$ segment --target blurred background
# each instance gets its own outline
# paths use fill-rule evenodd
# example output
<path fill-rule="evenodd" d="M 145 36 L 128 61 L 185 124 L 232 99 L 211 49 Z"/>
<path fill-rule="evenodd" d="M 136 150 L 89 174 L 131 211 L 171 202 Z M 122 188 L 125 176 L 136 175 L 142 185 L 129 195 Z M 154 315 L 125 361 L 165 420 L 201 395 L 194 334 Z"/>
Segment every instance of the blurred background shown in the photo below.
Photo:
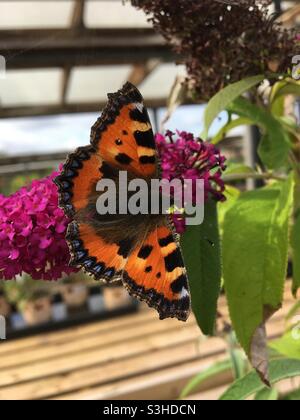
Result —
<path fill-rule="evenodd" d="M 166 112 L 167 99 L 177 76 L 185 76 L 185 70 L 162 37 L 155 32 L 143 12 L 120 0 L 4 1 L 0 0 L 0 54 L 6 59 L 6 70 L 0 70 L 0 194 L 9 195 L 33 179 L 42 178 L 56 169 L 70 151 L 89 142 L 90 128 L 100 114 L 106 102 L 107 93 L 116 91 L 127 81 L 134 83 L 142 92 L 155 132 L 159 131 Z M 203 339 L 192 319 L 185 327 L 175 320 L 158 321 L 155 312 L 135 303 L 121 287 L 102 288 L 80 273 L 68 277 L 55 284 L 39 286 L 28 277 L 0 286 L 0 313 L 9 319 L 8 340 L 0 343 L 0 399 L 16 398 L 25 399 L 64 398 L 91 399 L 143 399 L 178 398 L 183 387 L 194 375 L 216 361 L 225 359 L 226 345 L 220 338 Z M 258 158 L 253 151 L 257 136 L 255 129 L 245 127 L 233 130 L 222 144 L 222 150 L 230 161 L 238 163 L 243 161 L 253 166 Z M 173 130 L 178 128 L 199 135 L 203 127 L 203 115 L 205 104 L 197 106 L 186 104 L 175 111 L 164 127 Z M 232 379 L 231 371 L 224 369 L 216 379 L 206 381 L 195 391 L 194 398 L 215 399 Z M 298 26 L 300 19 L 300 6 L 297 1 L 275 1 L 269 11 L 281 14 L 285 26 Z M 282 314 L 270 325 L 270 334 L 276 336 L 282 327 Z M 212 127 L 212 134 L 216 133 L 227 118 L 222 113 Z M 226 316 L 225 301 L 221 305 Z M 283 384 L 287 391 L 290 385 Z"/>

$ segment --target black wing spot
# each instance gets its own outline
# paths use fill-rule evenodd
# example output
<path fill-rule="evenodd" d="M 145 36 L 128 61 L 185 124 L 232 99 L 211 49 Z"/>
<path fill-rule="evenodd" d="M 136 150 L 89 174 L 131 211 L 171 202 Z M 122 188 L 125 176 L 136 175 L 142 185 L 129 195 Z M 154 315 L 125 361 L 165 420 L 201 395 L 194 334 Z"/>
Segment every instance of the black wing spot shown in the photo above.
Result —
<path fill-rule="evenodd" d="M 123 239 L 125 240 L 121 240 L 118 244 L 119 246 L 118 255 L 119 255 L 125 258 L 127 258 L 129 254 L 133 247 L 133 243 L 132 239 Z"/>
<path fill-rule="evenodd" d="M 153 134 L 152 129 L 150 129 L 146 131 L 140 131 L 138 130 L 134 132 L 134 137 L 137 145 L 139 146 L 148 148 L 155 149 L 155 142 Z"/>
<path fill-rule="evenodd" d="M 115 178 L 113 177 L 117 176 L 118 171 L 114 169 L 108 164 L 105 162 L 103 162 L 100 168 L 100 172 L 102 173 L 104 178 Z"/>
<path fill-rule="evenodd" d="M 172 272 L 175 268 L 180 267 L 184 267 L 184 266 L 180 250 L 177 247 L 176 249 L 164 258 L 165 259 L 165 263 L 166 269 L 168 272 Z"/>
<path fill-rule="evenodd" d="M 142 113 L 138 108 L 135 108 L 130 111 L 130 118 L 135 121 L 137 121 L 141 123 L 149 123 L 149 118 L 147 110 L 143 107 Z"/>
<path fill-rule="evenodd" d="M 156 157 L 154 156 L 142 156 L 139 158 L 139 162 L 142 164 L 155 164 L 156 162 Z"/>
<path fill-rule="evenodd" d="M 150 273 L 152 270 L 152 266 L 147 266 L 145 270 L 146 273 Z"/>
<path fill-rule="evenodd" d="M 140 250 L 138 254 L 138 258 L 145 259 L 147 259 L 151 253 L 153 249 L 153 246 L 149 245 L 144 245 Z"/>
<path fill-rule="evenodd" d="M 183 274 L 180 275 L 180 276 L 171 283 L 171 290 L 175 293 L 180 293 L 184 287 L 186 290 L 188 286 L 187 283 L 187 279 L 185 275 Z"/>
<path fill-rule="evenodd" d="M 126 154 L 124 153 L 118 153 L 120 154 L 116 155 L 115 159 L 118 163 L 126 165 L 129 165 L 132 161 L 133 159 Z"/>
<path fill-rule="evenodd" d="M 165 247 L 172 243 L 174 243 L 174 240 L 173 235 L 170 235 L 164 238 L 159 239 L 159 243 L 160 247 Z"/>

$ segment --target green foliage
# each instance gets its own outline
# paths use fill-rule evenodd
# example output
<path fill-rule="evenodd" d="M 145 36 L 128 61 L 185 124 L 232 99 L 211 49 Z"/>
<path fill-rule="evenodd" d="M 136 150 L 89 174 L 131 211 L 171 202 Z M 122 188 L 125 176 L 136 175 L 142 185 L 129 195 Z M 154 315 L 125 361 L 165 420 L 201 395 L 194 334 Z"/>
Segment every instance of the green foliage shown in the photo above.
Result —
<path fill-rule="evenodd" d="M 228 105 L 238 97 L 253 87 L 257 85 L 264 80 L 264 75 L 257 75 L 242 80 L 233 84 L 229 85 L 215 95 L 209 102 L 207 106 L 205 111 L 204 122 L 204 131 L 202 135 L 203 138 L 207 138 L 209 129 L 214 120 L 220 113 L 222 111 L 227 108 Z"/>
<path fill-rule="evenodd" d="M 228 110 L 229 120 L 210 141 L 215 145 L 223 140 L 229 130 L 242 125 L 253 125 L 259 127 L 262 135 L 258 149 L 258 153 L 263 165 L 255 169 L 239 164 L 230 165 L 224 175 L 225 182 L 231 182 L 249 178 L 266 180 L 266 187 L 255 190 L 241 193 L 230 185 L 226 187 L 227 202 L 218 204 L 219 227 L 222 237 L 223 277 L 230 310 L 230 316 L 238 339 L 252 363 L 266 383 L 268 383 L 268 357 L 266 341 L 265 322 L 282 304 L 284 283 L 286 275 L 290 234 L 289 229 L 293 224 L 293 232 L 291 240 L 294 268 L 293 291 L 295 296 L 300 285 L 300 177 L 293 176 L 299 171 L 299 154 L 298 147 L 300 136 L 299 127 L 291 117 L 286 117 L 284 105 L 286 95 L 300 96 L 300 83 L 287 77 L 263 88 L 259 95 L 255 87 L 263 80 L 263 76 L 256 76 L 228 86 L 210 100 L 205 112 L 204 131 L 203 138 L 207 137 L 211 125 L 222 110 Z M 197 283 L 197 276 L 192 271 L 200 271 L 196 263 L 188 265 L 193 284 L 192 295 L 201 295 L 197 308 L 206 303 L 207 285 L 203 288 L 203 281 Z M 281 342 L 273 343 L 273 350 L 277 346 L 285 356 L 298 357 L 298 347 L 290 343 L 290 336 L 284 336 Z M 276 390 L 266 390 L 255 375 L 259 388 L 252 393 L 258 392 L 256 399 L 274 399 L 278 397 Z M 233 345 L 230 353 L 236 376 L 242 376 L 242 371 Z M 190 242 L 198 245 L 196 234 Z M 210 253 L 205 260 L 210 268 Z M 294 224 L 291 217 L 293 206 L 295 218 Z M 202 278 L 204 271 L 202 265 L 200 269 Z M 198 319 L 199 325 L 203 324 L 203 320 Z M 242 96 L 246 91 L 248 95 Z"/>
<path fill-rule="evenodd" d="M 250 174 L 254 174 L 255 173 L 254 169 L 246 165 L 237 163 L 229 163 L 224 173 L 225 180 L 228 175 Z"/>
<path fill-rule="evenodd" d="M 270 99 L 270 103 L 272 104 L 280 98 L 285 97 L 283 96 L 289 95 L 300 96 L 300 82 L 295 80 L 291 78 L 287 78 L 285 79 L 280 81 L 275 84 L 271 92 Z"/>
<path fill-rule="evenodd" d="M 277 390 L 275 389 L 277 388 L 269 388 L 265 387 L 265 388 L 258 392 L 255 397 L 254 399 L 258 401 L 261 400 L 265 401 L 268 400 L 278 400 L 279 395 Z"/>
<path fill-rule="evenodd" d="M 248 363 L 246 363 L 245 356 L 244 352 L 239 348 L 235 333 L 233 332 L 232 332 L 228 335 L 229 353 L 232 365 L 232 369 L 234 374 L 234 379 L 238 379 L 242 377 L 246 374 L 248 367 Z"/>
<path fill-rule="evenodd" d="M 227 189 L 228 202 L 219 204 L 219 222 L 222 235 L 223 277 L 229 304 L 231 319 L 239 340 L 252 362 L 267 383 L 268 378 L 266 340 L 264 326 L 267 320 L 282 304 L 284 279 L 285 281 L 289 246 L 289 226 L 293 226 L 293 232 L 291 236 L 291 245 L 293 252 L 293 292 L 295 296 L 300 285 L 300 177 L 296 175 L 294 183 L 291 169 L 299 173 L 299 157 L 297 153 L 300 136 L 300 130 L 294 119 L 284 115 L 285 110 L 284 106 L 286 95 L 300 96 L 300 82 L 288 78 L 277 81 L 271 88 L 263 90 L 264 99 L 253 89 L 247 89 L 249 93 L 246 97 L 241 96 L 242 92 L 234 97 L 238 90 L 236 84 L 218 93 L 210 102 L 205 114 L 206 134 L 213 119 L 223 108 L 229 112 L 229 120 L 211 141 L 215 144 L 219 143 L 229 130 L 238 126 L 251 124 L 259 127 L 262 135 L 258 150 L 262 162 L 267 169 L 258 168 L 258 172 L 243 165 L 230 165 L 224 176 L 225 183 L 249 178 L 266 179 L 267 187 L 240 194 Z M 291 340 L 291 332 L 276 343 L 284 355 L 297 357 L 298 347 Z M 283 180 L 272 184 L 272 178 Z M 294 224 L 291 218 L 294 202 Z M 229 95 L 233 101 L 228 101 Z M 235 114 L 238 118 L 232 119 Z"/>
<path fill-rule="evenodd" d="M 300 400 L 300 389 L 296 389 L 298 390 L 293 391 L 286 395 L 282 398 L 281 399 L 281 400 L 288 401 L 295 401 Z"/>
<path fill-rule="evenodd" d="M 286 95 L 291 95 L 300 96 L 300 82 L 290 78 L 286 78 L 275 83 L 272 88 L 270 95 L 269 102 L 269 109 L 271 113 L 275 116 L 280 117 L 284 115 L 284 107 L 285 99 Z"/>
<path fill-rule="evenodd" d="M 197 375 L 190 381 L 187 384 L 182 391 L 179 398 L 183 399 L 189 395 L 197 388 L 208 379 L 213 378 L 217 376 L 226 372 L 230 372 L 232 369 L 232 364 L 231 360 L 226 360 L 224 361 L 218 362 L 214 364 Z"/>
<path fill-rule="evenodd" d="M 283 286 L 286 273 L 288 250 L 288 225 L 292 204 L 293 181 L 290 177 L 287 182 L 279 182 L 261 189 L 242 193 L 226 214 L 223 226 L 224 231 L 223 242 L 223 270 L 225 285 L 230 311 L 231 319 L 238 338 L 245 351 L 250 355 L 251 341 L 256 330 L 264 320 L 264 314 L 266 307 L 274 311 L 281 305 L 283 294 Z"/>
<path fill-rule="evenodd" d="M 300 301 L 296 301 L 296 302 L 291 308 L 288 312 L 288 313 L 285 318 L 286 318 L 286 321 L 289 321 L 293 319 L 293 318 L 299 314 L 300 308 Z"/>
<path fill-rule="evenodd" d="M 294 326 L 291 330 L 287 332 L 280 338 L 271 342 L 270 345 L 271 348 L 279 353 L 284 356 L 287 357 L 300 360 L 300 318 L 299 320 L 299 324 Z"/>
<path fill-rule="evenodd" d="M 218 203 L 218 214 L 219 226 L 221 234 L 222 237 L 223 235 L 223 230 L 224 222 L 226 214 L 234 204 L 236 200 L 237 200 L 241 193 L 240 190 L 232 186 L 228 185 L 226 185 L 225 193 L 226 201 L 221 203 Z"/>
<path fill-rule="evenodd" d="M 234 382 L 220 398 L 220 400 L 244 400 L 254 394 L 256 394 L 266 389 L 265 388 L 258 375 L 255 371 L 252 371 L 242 378 Z M 300 375 L 300 361 L 291 359 L 278 359 L 270 362 L 270 378 L 272 385 L 282 380 L 289 378 L 296 377 Z"/>
<path fill-rule="evenodd" d="M 20 307 L 25 303 L 23 302 L 33 301 L 41 297 L 48 296 L 49 294 L 48 284 L 42 281 L 34 280 L 28 275 L 24 275 L 21 279 L 14 281 L 5 282 L 4 286 L 6 295 L 11 303 L 13 303 Z"/>
<path fill-rule="evenodd" d="M 251 125 L 252 121 L 250 119 L 241 117 L 229 121 L 226 125 L 222 127 L 216 135 L 212 138 L 211 143 L 213 144 L 217 144 L 221 141 L 222 141 L 226 134 L 226 133 L 235 128 L 240 126 L 247 125 Z"/>
<path fill-rule="evenodd" d="M 279 129 L 276 133 L 276 137 L 273 133 L 267 133 L 262 136 L 258 150 L 260 158 L 265 165 L 270 168 L 279 168 L 285 164 L 287 160 L 289 150 L 289 146 L 287 142 L 284 141 L 288 139 L 285 132 L 281 133 Z M 284 133 L 284 136 L 280 135 Z M 286 136 L 286 139 L 283 137 Z M 277 144 L 273 143 L 277 142 Z"/>
<path fill-rule="evenodd" d="M 293 284 L 292 289 L 295 296 L 297 295 L 297 292 L 300 287 L 300 213 L 298 214 L 297 214 L 293 228 L 292 235 L 291 244 L 292 242 L 293 256 Z"/>
<path fill-rule="evenodd" d="M 29 185 L 32 181 L 39 178 L 38 174 L 36 173 L 31 173 L 27 175 L 19 175 L 14 177 L 11 181 L 11 186 L 10 184 L 11 192 L 14 192 L 21 188 L 21 187 Z"/>
<path fill-rule="evenodd" d="M 209 201 L 205 206 L 205 216 L 203 224 L 196 226 L 189 226 L 182 238 L 182 245 L 184 258 L 188 273 L 192 302 L 192 308 L 202 332 L 207 335 L 212 335 L 214 332 L 216 316 L 217 300 L 219 296 L 221 280 L 221 266 L 220 243 L 216 205 L 214 201 Z"/>
<path fill-rule="evenodd" d="M 262 161 L 267 167 L 276 169 L 286 165 L 287 160 L 291 145 L 289 135 L 278 119 L 277 119 L 269 112 L 265 109 L 252 103 L 244 98 L 240 97 L 226 108 L 240 116 L 251 120 L 253 124 L 258 126 L 262 129 L 263 133 L 258 152 Z"/>

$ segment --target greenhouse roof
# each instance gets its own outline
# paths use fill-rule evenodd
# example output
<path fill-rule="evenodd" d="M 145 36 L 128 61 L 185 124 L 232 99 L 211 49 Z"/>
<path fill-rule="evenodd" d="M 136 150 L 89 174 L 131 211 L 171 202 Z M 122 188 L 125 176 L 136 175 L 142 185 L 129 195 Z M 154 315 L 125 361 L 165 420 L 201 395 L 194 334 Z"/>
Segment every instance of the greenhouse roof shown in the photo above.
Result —
<path fill-rule="evenodd" d="M 0 117 L 56 114 L 73 112 L 98 111 L 106 100 L 106 93 L 117 90 L 125 81 L 129 80 L 139 86 L 149 106 L 157 107 L 164 104 L 176 75 L 184 73 L 184 66 L 175 66 L 176 58 L 161 36 L 154 32 L 144 13 L 133 8 L 129 3 L 123 4 L 121 0 L 63 0 L 25 1 L 3 0 L 0 5 L 0 54 L 6 59 L 6 72 L 0 70 Z M 283 2 L 284 9 L 291 6 L 296 2 Z"/>

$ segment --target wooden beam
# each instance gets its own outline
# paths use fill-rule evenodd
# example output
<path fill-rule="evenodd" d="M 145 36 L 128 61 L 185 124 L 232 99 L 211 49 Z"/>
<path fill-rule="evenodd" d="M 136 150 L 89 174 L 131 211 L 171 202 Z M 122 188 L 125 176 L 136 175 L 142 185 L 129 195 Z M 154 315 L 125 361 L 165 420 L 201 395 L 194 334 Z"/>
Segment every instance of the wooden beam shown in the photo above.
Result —
<path fill-rule="evenodd" d="M 0 157 L 0 167 L 4 166 L 21 164 L 25 164 L 32 163 L 32 162 L 39 163 L 51 161 L 60 161 L 64 160 L 65 157 L 68 152 L 66 151 L 64 152 L 59 152 L 43 154 L 44 153 L 27 155 L 13 156 Z"/>
<path fill-rule="evenodd" d="M 68 66 L 64 68 L 62 76 L 61 89 L 61 103 L 65 105 L 66 101 L 69 85 L 71 71 L 71 67 Z"/>
<path fill-rule="evenodd" d="M 97 102 L 95 103 L 69 104 L 50 105 L 40 106 L 30 106 L 10 107 L 0 108 L 0 119 L 9 118 L 25 117 L 42 116 L 64 114 L 96 112 L 100 114 L 101 110 L 106 106 L 106 102 Z M 159 98 L 155 99 L 144 100 L 148 108 L 153 108 L 162 107 L 166 106 L 166 98 Z"/>
<path fill-rule="evenodd" d="M 279 15 L 282 13 L 282 9 L 281 0 L 274 0 L 273 3 L 274 1 L 274 5 L 276 13 Z"/>
<path fill-rule="evenodd" d="M 74 6 L 73 13 L 71 21 L 71 27 L 76 28 L 82 28 L 85 26 L 84 23 L 84 16 L 85 4 L 85 0 L 76 0 Z"/>
<path fill-rule="evenodd" d="M 300 15 L 300 4 L 297 4 L 286 11 L 277 19 L 281 22 L 282 22 L 284 26 L 289 27 L 294 27 L 295 25 L 296 20 Z"/>
<path fill-rule="evenodd" d="M 161 62 L 160 60 L 154 59 L 150 60 L 146 63 L 141 63 L 134 65 L 128 78 L 128 81 L 137 86 L 138 86 L 158 67 Z"/>
<path fill-rule="evenodd" d="M 84 28 L 84 16 L 85 4 L 85 0 L 76 0 L 74 5 L 73 14 L 71 20 L 71 29 L 75 29 L 79 32 L 83 30 Z M 61 100 L 62 104 L 65 104 L 68 91 L 71 72 L 71 68 L 68 64 L 64 68 L 63 72 L 62 81 Z"/>
<path fill-rule="evenodd" d="M 172 62 L 177 59 L 175 55 L 162 37 L 154 32 L 151 28 L 143 29 L 89 29 L 83 28 L 79 31 L 75 28 L 70 29 L 50 30 L 19 30 L 15 31 L 5 30 L 0 31 L 0 54 L 6 58 L 7 69 L 38 68 L 74 66 L 86 66 L 93 65 L 142 63 L 154 58 L 159 59 L 164 62 Z"/>

